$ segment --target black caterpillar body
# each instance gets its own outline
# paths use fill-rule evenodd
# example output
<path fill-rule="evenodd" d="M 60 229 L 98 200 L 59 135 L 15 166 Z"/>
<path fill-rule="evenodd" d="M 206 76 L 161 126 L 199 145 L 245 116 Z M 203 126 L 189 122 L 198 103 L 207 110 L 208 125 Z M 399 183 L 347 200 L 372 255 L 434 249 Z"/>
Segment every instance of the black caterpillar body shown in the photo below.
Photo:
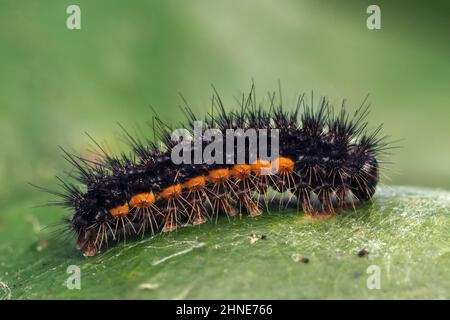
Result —
<path fill-rule="evenodd" d="M 249 94 L 242 98 L 239 111 L 227 112 L 215 91 L 212 99 L 213 108 L 204 121 L 203 130 L 214 128 L 225 134 L 226 129 L 279 129 L 279 156 L 271 162 L 259 159 L 254 163 L 217 164 L 174 164 L 171 158 L 171 151 L 176 144 L 171 139 L 172 128 L 154 116 L 156 140 L 141 140 L 125 133 L 132 148 L 131 155 L 111 156 L 97 143 L 102 155 L 101 160 L 89 160 L 65 151 L 65 157 L 75 167 L 77 183 L 73 183 L 60 179 L 64 191 L 56 193 L 63 199 L 57 203 L 73 210 L 74 214 L 68 221 L 69 228 L 76 234 L 78 248 L 87 256 L 95 255 L 107 242 L 123 239 L 130 234 L 140 234 L 172 231 L 182 224 L 200 224 L 220 214 L 232 216 L 248 213 L 252 218 L 262 214 L 260 196 L 266 200 L 269 188 L 281 193 L 288 192 L 296 199 L 299 209 L 310 215 L 331 215 L 357 203 L 364 203 L 372 198 L 379 179 L 379 156 L 386 148 L 385 137 L 380 137 L 381 126 L 371 133 L 366 133 L 368 109 L 365 100 L 351 117 L 343 106 L 336 114 L 326 98 L 322 98 L 315 109 L 302 94 L 293 111 L 286 111 L 280 102 L 275 102 L 275 93 L 269 95 L 268 106 L 257 105 L 253 86 Z M 190 128 L 197 119 L 187 105 L 183 109 L 188 118 L 184 128 Z M 157 141 L 161 141 L 164 147 L 157 147 Z M 202 151 L 207 143 L 201 143 Z"/>

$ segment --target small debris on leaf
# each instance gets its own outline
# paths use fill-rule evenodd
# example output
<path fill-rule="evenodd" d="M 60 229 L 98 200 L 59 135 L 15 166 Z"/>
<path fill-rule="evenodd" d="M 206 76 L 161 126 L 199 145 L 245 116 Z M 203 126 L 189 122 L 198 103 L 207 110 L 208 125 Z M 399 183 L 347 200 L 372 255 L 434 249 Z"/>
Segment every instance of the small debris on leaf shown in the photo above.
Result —
<path fill-rule="evenodd" d="M 294 262 L 301 262 L 307 264 L 305 263 L 309 263 L 309 258 L 305 257 L 302 255 L 295 253 L 291 255 L 291 257 Z"/>
<path fill-rule="evenodd" d="M 260 238 L 255 234 L 251 234 L 249 237 L 250 242 L 251 244 L 255 244 Z"/>
<path fill-rule="evenodd" d="M 369 254 L 369 250 L 368 252 L 365 248 L 362 249 L 357 252 L 358 257 L 363 257 L 368 255 Z"/>
<path fill-rule="evenodd" d="M 143 283 L 139 285 L 138 288 L 144 290 L 153 290 L 158 288 L 159 286 L 159 284 L 155 283 Z"/>

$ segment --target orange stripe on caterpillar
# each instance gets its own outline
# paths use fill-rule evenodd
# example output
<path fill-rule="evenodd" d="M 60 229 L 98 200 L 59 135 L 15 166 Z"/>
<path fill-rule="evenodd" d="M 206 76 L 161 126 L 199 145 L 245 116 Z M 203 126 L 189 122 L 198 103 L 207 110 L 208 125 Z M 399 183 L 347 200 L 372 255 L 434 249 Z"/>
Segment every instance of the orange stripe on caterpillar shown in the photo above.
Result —
<path fill-rule="evenodd" d="M 194 191 L 203 189 L 205 187 L 206 183 L 206 178 L 203 176 L 199 176 L 191 179 L 184 183 L 183 186 L 187 189 Z"/>
<path fill-rule="evenodd" d="M 129 212 L 129 207 L 127 203 L 118 206 L 109 210 L 110 214 L 114 217 L 122 217 L 128 214 Z"/>
<path fill-rule="evenodd" d="M 273 161 L 272 166 L 273 169 L 276 170 L 281 173 L 290 173 L 294 172 L 294 161 L 291 160 L 291 159 L 283 157 L 279 157 Z"/>
<path fill-rule="evenodd" d="M 172 199 L 176 198 L 180 196 L 182 192 L 182 188 L 181 184 L 176 184 L 178 185 L 173 185 L 168 187 L 161 192 L 159 194 L 160 197 L 167 200 L 168 199 Z"/>
<path fill-rule="evenodd" d="M 257 160 L 252 164 L 250 165 L 251 169 L 251 171 L 257 175 L 268 174 L 270 173 L 271 165 L 272 164 L 268 161 L 264 160 Z"/>
<path fill-rule="evenodd" d="M 214 183 L 222 183 L 228 180 L 230 176 L 230 170 L 228 169 L 217 169 L 209 172 L 208 176 L 208 180 Z"/>
<path fill-rule="evenodd" d="M 243 180 L 249 177 L 251 173 L 251 166 L 247 164 L 237 164 L 239 165 L 234 165 L 231 171 L 231 175 L 236 178 L 242 180 Z"/>
<path fill-rule="evenodd" d="M 140 193 L 135 195 L 130 199 L 129 204 L 132 208 L 148 208 L 153 204 L 155 203 L 155 195 L 151 192 L 147 192 L 145 193 Z"/>

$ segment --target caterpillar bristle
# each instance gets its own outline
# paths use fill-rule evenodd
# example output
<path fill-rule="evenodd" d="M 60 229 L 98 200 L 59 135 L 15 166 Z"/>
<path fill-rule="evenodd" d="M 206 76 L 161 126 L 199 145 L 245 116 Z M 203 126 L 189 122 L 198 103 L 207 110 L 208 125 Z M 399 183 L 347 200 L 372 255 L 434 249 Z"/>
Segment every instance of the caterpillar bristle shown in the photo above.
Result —
<path fill-rule="evenodd" d="M 200 129 L 203 136 L 208 129 L 215 129 L 225 137 L 228 130 L 255 129 L 259 138 L 264 130 L 278 129 L 278 155 L 270 160 L 260 158 L 260 145 L 253 151 L 239 154 L 235 143 L 231 158 L 223 157 L 223 163 L 210 162 L 175 164 L 170 155 L 179 142 L 172 140 L 173 128 L 158 117 L 155 111 L 150 124 L 153 131 L 153 139 L 136 137 L 119 124 L 131 152 L 115 156 L 88 134 L 90 140 L 97 151 L 95 158 L 86 158 L 61 149 L 64 157 L 74 169 L 70 176 L 76 182 L 68 182 L 60 178 L 61 191 L 48 191 L 61 199 L 53 204 L 73 209 L 74 215 L 67 221 L 76 237 L 77 247 L 87 256 L 95 255 L 100 249 L 114 242 L 127 240 L 127 235 L 142 235 L 174 231 L 184 224 L 199 225 L 225 214 L 229 218 L 247 215 L 255 219 L 267 211 L 273 202 L 269 194 L 279 194 L 278 207 L 283 208 L 294 203 L 299 211 L 311 216 L 334 215 L 342 211 L 367 202 L 374 195 L 379 178 L 379 167 L 383 157 L 392 147 L 386 136 L 381 135 L 382 125 L 369 133 L 367 118 L 371 109 L 367 103 L 368 95 L 352 116 L 348 111 L 345 99 L 337 112 L 327 98 L 323 97 L 314 106 L 314 93 L 308 99 L 306 94 L 300 94 L 293 109 L 285 108 L 281 96 L 281 91 L 268 93 L 265 103 L 257 104 L 255 87 L 253 83 L 250 91 L 237 97 L 238 109 L 229 112 L 215 87 L 211 99 L 211 109 L 203 120 Z M 180 127 L 192 133 L 192 129 L 200 119 L 196 116 L 184 97 L 180 95 L 183 103 L 180 109 L 187 120 Z M 188 159 L 196 159 L 196 152 L 206 152 L 209 143 L 203 141 L 189 150 Z M 268 149 L 275 145 L 274 137 L 267 138 Z M 250 137 L 244 137 L 244 145 L 250 145 Z M 243 163 L 238 161 L 239 155 L 246 159 Z"/>

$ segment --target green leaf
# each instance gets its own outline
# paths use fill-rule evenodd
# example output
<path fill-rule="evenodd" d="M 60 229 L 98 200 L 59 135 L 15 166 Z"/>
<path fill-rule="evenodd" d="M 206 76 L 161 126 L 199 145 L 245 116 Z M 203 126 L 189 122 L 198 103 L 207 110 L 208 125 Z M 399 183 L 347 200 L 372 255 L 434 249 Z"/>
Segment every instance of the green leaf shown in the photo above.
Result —
<path fill-rule="evenodd" d="M 50 238 L 48 231 L 39 231 L 39 224 L 52 221 L 60 214 L 58 210 L 40 209 L 25 209 L 21 206 L 7 208 L 0 221 L 0 297 L 16 299 L 36 298 L 40 299 L 155 298 L 179 299 L 282 298 L 292 299 L 311 298 L 385 298 L 389 299 L 408 298 L 450 298 L 450 244 L 449 240 L 450 220 L 450 192 L 404 187 L 384 187 L 378 191 L 372 203 L 360 208 L 323 221 L 312 220 L 292 209 L 266 213 L 258 221 L 247 217 L 229 221 L 225 218 L 196 227 L 182 228 L 173 233 L 132 240 L 115 246 L 94 257 L 86 258 L 73 248 L 73 241 Z M 66 287 L 67 269 L 71 265 L 79 266 L 81 271 L 81 290 L 70 290 Z M 374 269 L 380 272 L 380 289 L 368 289 L 367 282 L 373 283 Z"/>

